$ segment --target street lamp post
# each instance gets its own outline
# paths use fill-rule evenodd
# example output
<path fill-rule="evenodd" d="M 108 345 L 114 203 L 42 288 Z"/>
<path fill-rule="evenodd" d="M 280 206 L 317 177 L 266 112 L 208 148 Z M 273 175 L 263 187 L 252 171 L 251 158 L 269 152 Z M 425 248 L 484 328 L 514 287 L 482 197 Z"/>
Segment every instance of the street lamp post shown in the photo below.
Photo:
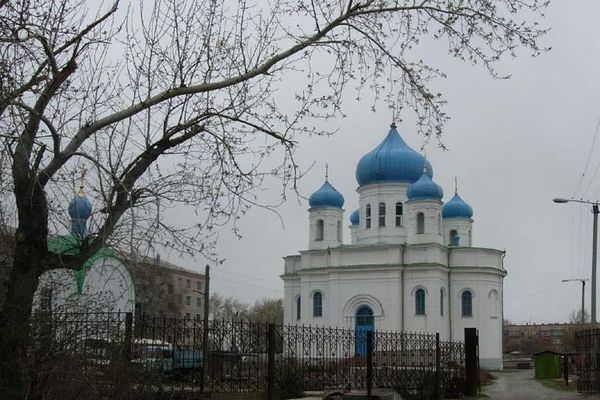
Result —
<path fill-rule="evenodd" d="M 563 279 L 562 282 L 566 282 L 577 281 L 581 282 L 582 286 L 581 310 L 581 323 L 584 324 L 585 322 L 585 308 L 584 304 L 585 286 L 585 282 L 589 280 L 590 279 L 584 279 L 578 278 L 580 279 Z"/>
<path fill-rule="evenodd" d="M 599 203 L 597 202 L 572 199 L 556 198 L 552 200 L 556 203 L 564 203 L 573 202 L 592 205 L 593 223 L 593 233 L 592 256 L 591 296 L 591 323 L 596 325 L 596 293 L 597 279 L 596 275 L 597 263 L 597 232 L 599 208 Z"/>

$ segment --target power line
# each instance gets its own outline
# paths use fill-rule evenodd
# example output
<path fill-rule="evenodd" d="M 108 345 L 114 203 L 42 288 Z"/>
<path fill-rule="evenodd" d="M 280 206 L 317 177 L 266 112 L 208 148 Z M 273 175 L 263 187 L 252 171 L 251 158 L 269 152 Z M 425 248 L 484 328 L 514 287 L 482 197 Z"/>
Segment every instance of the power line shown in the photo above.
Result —
<path fill-rule="evenodd" d="M 589 150 L 583 173 L 581 175 L 580 179 L 576 188 L 571 198 L 575 198 L 577 194 L 580 189 L 587 172 L 591 158 L 595 144 L 597 139 L 598 133 L 600 130 L 600 116 L 597 123 L 593 138 L 592 143 Z"/>

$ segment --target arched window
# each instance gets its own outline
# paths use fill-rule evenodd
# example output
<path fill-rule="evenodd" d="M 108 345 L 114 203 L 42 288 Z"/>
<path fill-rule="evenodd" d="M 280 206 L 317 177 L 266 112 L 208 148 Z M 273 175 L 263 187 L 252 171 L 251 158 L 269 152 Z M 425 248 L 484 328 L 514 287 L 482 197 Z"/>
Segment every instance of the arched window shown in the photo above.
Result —
<path fill-rule="evenodd" d="M 438 214 L 438 234 L 442 235 L 442 223 L 441 214 Z"/>
<path fill-rule="evenodd" d="M 296 320 L 300 320 L 301 318 L 301 296 L 298 296 L 296 299 Z"/>
<path fill-rule="evenodd" d="M 322 317 L 322 294 L 319 292 L 315 292 L 313 295 L 313 317 Z"/>
<path fill-rule="evenodd" d="M 368 204 L 366 206 L 365 218 L 366 228 L 371 228 L 371 206 L 372 205 Z"/>
<path fill-rule="evenodd" d="M 467 290 L 466 290 L 462 293 L 461 298 L 461 304 L 462 316 L 465 317 L 471 317 L 472 315 L 472 295 L 471 291 Z"/>
<path fill-rule="evenodd" d="M 322 219 L 318 219 L 320 220 L 317 220 L 316 229 L 316 239 L 314 240 L 321 241 L 324 239 L 324 222 Z"/>
<path fill-rule="evenodd" d="M 425 315 L 425 290 L 421 288 L 420 288 L 415 291 L 415 314 L 418 315 Z"/>
<path fill-rule="evenodd" d="M 337 224 L 337 240 L 341 242 L 342 240 L 342 225 L 341 221 L 338 221 Z"/>
<path fill-rule="evenodd" d="M 443 316 L 444 316 L 444 288 L 440 288 L 440 315 Z"/>
<path fill-rule="evenodd" d="M 385 203 L 381 202 L 380 204 L 379 202 L 379 225 L 380 227 L 384 227 L 385 225 L 386 211 L 386 207 Z"/>
<path fill-rule="evenodd" d="M 459 236 L 457 231 L 453 229 L 453 230 L 450 231 L 450 245 L 453 246 L 459 246 Z"/>
<path fill-rule="evenodd" d="M 470 229 L 468 232 L 468 240 L 469 240 L 468 244 L 471 248 L 472 244 L 472 232 Z"/>
<path fill-rule="evenodd" d="M 416 228 L 416 233 L 419 234 L 424 234 L 425 232 L 425 218 L 424 214 L 425 213 L 419 212 L 416 217 L 417 221 Z"/>
<path fill-rule="evenodd" d="M 397 202 L 395 212 L 396 212 L 395 219 L 395 226 L 398 227 L 402 226 L 403 222 L 403 206 L 402 202 Z"/>

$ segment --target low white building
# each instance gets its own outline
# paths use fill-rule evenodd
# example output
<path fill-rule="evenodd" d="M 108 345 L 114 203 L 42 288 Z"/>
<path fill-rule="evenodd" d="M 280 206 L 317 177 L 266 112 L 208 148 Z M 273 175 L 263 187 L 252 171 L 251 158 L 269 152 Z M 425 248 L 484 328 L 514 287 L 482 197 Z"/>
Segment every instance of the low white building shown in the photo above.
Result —
<path fill-rule="evenodd" d="M 478 328 L 480 364 L 482 368 L 502 369 L 502 352 L 503 278 L 507 275 L 503 265 L 504 254 L 502 250 L 473 247 L 473 210 L 457 193 L 446 203 L 442 203 L 443 191 L 432 179 L 433 171 L 429 162 L 406 144 L 392 125 L 388 135 L 380 145 L 360 159 L 356 171 L 360 207 L 350 215 L 351 244 L 343 244 L 344 197 L 327 181 L 310 198 L 308 248 L 299 254 L 285 257 L 284 286 L 284 323 L 335 326 L 359 330 L 396 330 L 439 333 L 442 340 L 463 340 L 465 327 Z"/>
<path fill-rule="evenodd" d="M 40 276 L 32 307 L 34 311 L 73 312 L 132 312 L 137 316 L 141 315 L 162 316 L 202 319 L 204 303 L 205 275 L 162 261 L 159 257 L 150 258 L 135 254 L 121 254 L 109 247 L 103 247 L 85 262 L 79 270 L 63 269 L 55 269 L 47 271 Z M 70 235 L 54 237 L 48 243 L 49 250 L 54 253 L 72 255 L 78 254 L 83 241 L 87 234 L 87 222 L 92 214 L 92 205 L 82 188 L 69 203 L 69 215 L 71 222 Z"/>

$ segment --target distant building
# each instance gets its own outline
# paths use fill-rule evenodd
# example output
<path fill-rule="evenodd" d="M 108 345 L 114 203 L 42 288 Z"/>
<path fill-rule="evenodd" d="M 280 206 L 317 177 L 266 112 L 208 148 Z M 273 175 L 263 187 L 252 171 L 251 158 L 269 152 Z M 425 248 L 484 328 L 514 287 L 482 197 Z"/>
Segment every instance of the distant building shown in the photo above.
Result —
<path fill-rule="evenodd" d="M 503 349 L 504 353 L 518 352 L 532 354 L 544 351 L 565 352 L 570 352 L 574 351 L 574 334 L 576 329 L 581 327 L 581 324 L 561 323 L 552 323 L 548 324 L 512 324 L 503 326 Z"/>
<path fill-rule="evenodd" d="M 205 281 L 204 275 L 155 258 L 121 254 L 109 247 L 104 247 L 86 261 L 80 270 L 56 269 L 45 272 L 40 278 L 38 288 L 34 296 L 33 309 L 47 311 L 122 312 L 132 312 L 136 315 L 149 315 L 183 317 L 201 319 L 203 314 L 203 297 Z M 91 204 L 82 189 L 69 204 L 69 214 L 71 218 L 71 235 L 49 239 L 49 250 L 57 254 L 78 254 L 81 240 L 86 236 L 86 223 L 92 212 Z"/>
<path fill-rule="evenodd" d="M 381 144 L 361 158 L 356 168 L 359 208 L 350 215 L 351 244 L 343 242 L 344 197 L 332 186 L 327 177 L 320 189 L 310 196 L 308 247 L 299 254 L 285 257 L 284 274 L 284 323 L 335 326 L 353 329 L 359 334 L 373 329 L 439 333 L 442 340 L 464 340 L 464 328 L 474 327 L 479 330 L 481 367 L 492 369 L 502 369 L 503 278 L 508 274 L 504 268 L 504 250 L 473 246 L 473 209 L 454 191 L 452 198 L 443 203 L 443 189 L 433 181 L 433 169 L 425 158 L 406 144 L 393 125 Z"/>

